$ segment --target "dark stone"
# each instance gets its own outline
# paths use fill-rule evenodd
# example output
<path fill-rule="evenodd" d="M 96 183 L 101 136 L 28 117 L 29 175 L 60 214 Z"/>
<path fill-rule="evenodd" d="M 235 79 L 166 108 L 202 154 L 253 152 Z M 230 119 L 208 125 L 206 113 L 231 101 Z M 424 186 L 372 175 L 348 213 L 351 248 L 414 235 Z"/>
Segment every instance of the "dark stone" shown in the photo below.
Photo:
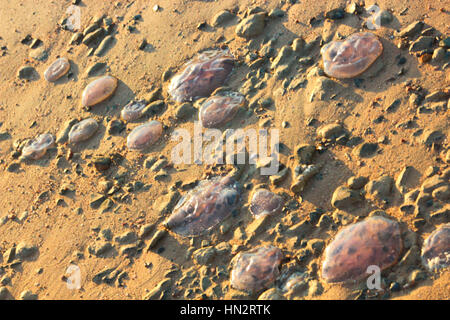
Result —
<path fill-rule="evenodd" d="M 386 108 L 386 112 L 390 113 L 391 112 L 395 112 L 400 105 L 401 103 L 401 99 L 397 99 L 395 100 Z"/>
<path fill-rule="evenodd" d="M 376 143 L 364 143 L 360 145 L 355 149 L 354 149 L 353 153 L 359 157 L 363 158 L 368 157 L 369 157 L 374 154 L 377 150 L 378 148 L 378 144 Z"/>
<path fill-rule="evenodd" d="M 335 8 L 337 9 L 333 9 L 327 12 L 325 15 L 326 18 L 334 20 L 342 19 L 345 17 L 345 13 L 344 9 L 340 8 Z"/>
<path fill-rule="evenodd" d="M 108 123 L 107 132 L 108 134 L 112 135 L 116 135 L 121 133 L 126 127 L 125 123 L 122 120 L 116 119 L 114 120 L 113 120 Z"/>
<path fill-rule="evenodd" d="M 108 170 L 111 164 L 111 159 L 108 157 L 100 156 L 96 156 L 93 161 L 95 168 L 99 171 L 104 171 Z"/>
<path fill-rule="evenodd" d="M 20 68 L 17 74 L 18 78 L 20 79 L 31 80 L 36 78 L 37 74 L 36 70 L 33 67 L 29 66 L 25 66 L 21 68 Z"/>
<path fill-rule="evenodd" d="M 362 198 L 359 192 L 355 190 L 342 186 L 340 186 L 334 191 L 331 202 L 332 206 L 339 209 L 346 209 L 362 201 Z"/>

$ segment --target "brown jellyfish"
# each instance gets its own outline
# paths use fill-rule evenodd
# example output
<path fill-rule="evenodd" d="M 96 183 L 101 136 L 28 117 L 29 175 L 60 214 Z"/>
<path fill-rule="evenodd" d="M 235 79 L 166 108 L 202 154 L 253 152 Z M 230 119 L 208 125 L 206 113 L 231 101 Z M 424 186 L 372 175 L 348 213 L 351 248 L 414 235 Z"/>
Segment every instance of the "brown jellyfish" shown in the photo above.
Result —
<path fill-rule="evenodd" d="M 398 222 L 379 216 L 373 216 L 362 221 L 348 226 L 339 231 L 334 240 L 326 247 L 322 269 L 322 277 L 328 282 L 342 282 L 359 280 L 370 274 L 366 273 L 369 266 L 376 266 L 382 270 L 387 268 L 396 263 L 400 255 L 402 248 L 402 244 Z"/>
<path fill-rule="evenodd" d="M 163 130 L 162 124 L 159 121 L 153 120 L 149 122 L 139 126 L 133 129 L 130 133 L 127 138 L 127 147 L 132 150 L 141 150 L 153 144 L 161 137 Z"/>
<path fill-rule="evenodd" d="M 253 195 L 251 200 L 250 209 L 251 213 L 256 217 L 261 217 L 274 214 L 280 211 L 282 207 L 284 202 L 282 197 L 266 189 L 258 189 Z"/>
<path fill-rule="evenodd" d="M 205 97 L 210 95 L 214 90 L 223 85 L 234 66 L 234 57 L 226 50 L 209 50 L 201 53 L 184 65 L 182 71 L 178 72 L 172 79 L 168 88 L 168 92 L 176 102 L 190 101 L 198 97 Z"/>
<path fill-rule="evenodd" d="M 29 159 L 36 160 L 44 156 L 48 149 L 54 145 L 55 141 L 53 135 L 49 134 L 50 133 L 46 133 L 40 135 L 34 139 L 28 141 L 22 149 L 21 157 L 24 159 Z"/>
<path fill-rule="evenodd" d="M 278 248 L 270 245 L 268 246 L 261 246 L 246 252 L 239 253 L 233 260 L 234 266 L 231 273 L 231 286 L 237 289 L 254 293 L 269 287 L 276 279 L 279 275 L 279 266 L 283 256 L 281 250 Z"/>
<path fill-rule="evenodd" d="M 450 264 L 450 223 L 446 223 L 448 224 L 443 225 L 434 231 L 425 241 L 422 250 L 422 261 L 425 266 L 431 271 L 437 272 L 441 269 L 448 268 Z"/>
<path fill-rule="evenodd" d="M 234 118 L 236 114 L 239 109 L 239 107 L 243 105 L 245 99 L 240 93 L 229 92 L 222 95 L 216 95 L 209 98 L 202 104 L 199 114 L 199 121 L 201 122 L 203 127 L 210 128 L 215 128 L 223 125 L 230 121 Z"/>
<path fill-rule="evenodd" d="M 169 217 L 164 224 L 167 228 L 182 236 L 198 236 L 215 227 L 236 210 L 239 202 L 239 184 L 230 177 L 226 176 L 224 177 L 218 177 L 208 180 L 203 180 L 199 185 L 184 196 L 180 200 Z"/>
<path fill-rule="evenodd" d="M 44 73 L 44 78 L 49 82 L 53 82 L 57 80 L 67 73 L 69 71 L 70 67 L 70 63 L 68 59 L 64 57 L 58 59 L 49 66 Z"/>
<path fill-rule="evenodd" d="M 118 81 L 115 77 L 107 75 L 97 79 L 88 84 L 82 94 L 82 107 L 89 107 L 97 104 L 109 98 L 115 91 L 118 85 Z"/>
<path fill-rule="evenodd" d="M 336 78 L 352 78 L 361 74 L 369 68 L 381 54 L 383 50 L 383 45 L 376 35 L 368 32 L 364 33 L 356 33 L 349 36 L 343 41 L 333 41 L 323 46 L 321 52 L 323 58 L 324 70 L 327 75 Z"/>

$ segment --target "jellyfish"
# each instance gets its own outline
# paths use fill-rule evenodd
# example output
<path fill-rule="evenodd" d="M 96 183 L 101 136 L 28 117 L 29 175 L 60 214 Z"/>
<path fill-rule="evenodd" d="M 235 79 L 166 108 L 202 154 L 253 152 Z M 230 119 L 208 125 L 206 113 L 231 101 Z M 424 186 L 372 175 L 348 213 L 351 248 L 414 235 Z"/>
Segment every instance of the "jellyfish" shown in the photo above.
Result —
<path fill-rule="evenodd" d="M 223 125 L 232 120 L 235 116 L 240 106 L 242 106 L 244 102 L 244 98 L 240 93 L 229 92 L 222 95 L 216 95 L 209 98 L 202 104 L 199 114 L 199 119 L 203 127 L 210 128 L 215 128 Z"/>
<path fill-rule="evenodd" d="M 167 228 L 184 237 L 200 235 L 211 229 L 220 223 L 234 211 L 236 210 L 239 202 L 240 188 L 238 183 L 231 177 L 226 176 L 224 177 L 218 177 L 200 182 L 198 186 L 182 197 L 167 220 L 164 223 Z"/>
<path fill-rule="evenodd" d="M 73 125 L 70 131 L 69 130 L 68 140 L 69 144 L 76 144 L 80 142 L 85 141 L 92 137 L 93 135 L 97 130 L 99 126 L 96 120 L 92 118 L 88 118 L 81 121 Z"/>
<path fill-rule="evenodd" d="M 280 211 L 282 207 L 284 202 L 282 197 L 266 189 L 258 189 L 253 195 L 251 200 L 250 209 L 251 213 L 256 217 L 261 217 L 274 214 Z"/>
<path fill-rule="evenodd" d="M 142 110 L 143 111 L 147 105 L 146 101 L 144 100 L 140 100 L 138 101 L 133 101 L 129 102 L 126 106 L 125 105 L 121 112 L 121 118 L 126 121 L 133 121 L 138 119 L 143 116 Z"/>
<path fill-rule="evenodd" d="M 395 264 L 400 256 L 402 245 L 399 226 L 397 222 L 380 216 L 373 216 L 362 221 L 348 226 L 339 231 L 334 240 L 326 247 L 322 269 L 322 277 L 328 282 L 344 282 L 354 280 L 359 280 L 368 275 L 367 270 L 369 266 L 377 266 L 381 271 Z"/>
<path fill-rule="evenodd" d="M 201 53 L 191 60 L 186 63 L 181 70 L 172 78 L 168 88 L 168 92 L 173 99 L 178 102 L 190 101 L 198 97 L 207 97 L 216 89 L 224 84 L 232 70 L 234 65 L 234 57 L 226 50 L 209 50 Z"/>
<path fill-rule="evenodd" d="M 434 231 L 425 241 L 422 250 L 422 261 L 425 266 L 431 271 L 435 272 L 445 268 L 448 268 L 450 264 L 450 223 L 448 223 L 443 225 Z"/>
<path fill-rule="evenodd" d="M 53 82 L 57 80 L 67 73 L 69 71 L 70 67 L 70 63 L 68 59 L 64 57 L 58 59 L 49 66 L 44 73 L 44 78 L 49 82 Z"/>
<path fill-rule="evenodd" d="M 22 149 L 22 153 L 21 154 L 22 158 L 36 160 L 44 156 L 48 149 L 54 145 L 55 141 L 53 135 L 49 134 L 50 133 L 46 133 L 40 135 L 34 139 L 28 141 Z"/>
<path fill-rule="evenodd" d="M 132 150 L 141 150 L 153 144 L 161 137 L 163 130 L 162 124 L 158 121 L 152 120 L 133 129 L 130 133 L 127 138 L 127 147 Z"/>
<path fill-rule="evenodd" d="M 376 35 L 367 32 L 365 33 L 356 33 L 349 36 L 343 41 L 333 41 L 323 46 L 321 50 L 325 73 L 329 76 L 337 78 L 353 78 L 361 74 L 371 66 L 382 53 L 383 49 L 383 45 Z"/>
<path fill-rule="evenodd" d="M 268 246 L 261 246 L 248 251 L 239 253 L 233 260 L 234 265 L 231 274 L 231 286 L 237 289 L 254 293 L 267 288 L 274 282 L 279 275 L 279 266 L 282 259 L 282 253 L 280 249 L 269 244 Z"/>
<path fill-rule="evenodd" d="M 82 107 L 90 107 L 95 105 L 107 99 L 114 93 L 116 89 L 118 84 L 118 80 L 112 76 L 107 75 L 93 81 L 87 85 L 82 94 Z"/>

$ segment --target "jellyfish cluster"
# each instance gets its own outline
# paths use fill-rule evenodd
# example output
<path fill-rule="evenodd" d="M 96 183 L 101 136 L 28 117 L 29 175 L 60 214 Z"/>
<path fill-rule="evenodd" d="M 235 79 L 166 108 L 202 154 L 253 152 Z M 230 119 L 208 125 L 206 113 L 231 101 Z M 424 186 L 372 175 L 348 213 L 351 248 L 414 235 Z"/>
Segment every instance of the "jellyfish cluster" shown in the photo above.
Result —
<path fill-rule="evenodd" d="M 403 247 L 399 223 L 384 216 L 370 216 L 362 221 L 343 227 L 326 247 L 323 254 L 320 276 L 324 281 L 330 283 L 358 281 L 368 276 L 368 267 L 377 266 L 381 271 L 391 267 L 401 258 Z M 199 104 L 199 120 L 204 128 L 219 128 L 234 120 L 245 101 L 244 95 L 222 87 L 230 76 L 235 64 L 235 58 L 229 51 L 216 49 L 201 52 L 182 66 L 170 81 L 167 91 L 172 100 L 179 103 L 204 98 Z M 231 176 L 218 176 L 204 180 L 181 198 L 163 224 L 168 230 L 182 237 L 197 237 L 205 234 L 239 211 L 242 194 L 241 185 Z M 326 75 L 339 79 L 354 78 L 364 73 L 383 53 L 383 45 L 379 38 L 371 32 L 357 32 L 342 41 L 332 41 L 321 48 L 324 71 Z M 272 245 L 262 245 L 247 251 L 241 251 L 232 259 L 231 286 L 236 289 L 255 293 L 273 286 L 279 277 L 283 256 L 282 249 Z M 448 268 L 450 260 L 450 222 L 438 228 L 428 236 L 423 245 L 421 256 L 424 267 L 433 272 Z M 248 210 L 254 220 L 280 214 L 284 205 L 284 197 L 265 188 L 255 188 L 250 198 Z M 131 130 L 126 139 L 126 147 L 133 151 L 142 151 L 158 142 L 164 131 L 164 126 L 159 120 L 149 119 Z M 82 92 L 81 103 L 83 107 L 90 108 L 110 98 L 118 88 L 118 79 L 109 74 L 91 81 Z M 21 151 L 22 159 L 41 159 L 55 143 L 54 137 L 48 132 L 26 142 Z M 73 124 L 68 133 L 68 144 L 75 145 L 88 140 L 99 130 L 99 122 L 93 118 L 88 118 Z M 132 100 L 121 109 L 120 118 L 126 122 L 132 122 L 144 118 L 147 100 Z M 70 71 L 70 61 L 62 56 L 52 63 L 43 74 L 47 82 L 55 82 Z M 303 272 L 296 271 L 283 279 L 282 292 L 292 292 L 304 287 L 309 275 Z"/>

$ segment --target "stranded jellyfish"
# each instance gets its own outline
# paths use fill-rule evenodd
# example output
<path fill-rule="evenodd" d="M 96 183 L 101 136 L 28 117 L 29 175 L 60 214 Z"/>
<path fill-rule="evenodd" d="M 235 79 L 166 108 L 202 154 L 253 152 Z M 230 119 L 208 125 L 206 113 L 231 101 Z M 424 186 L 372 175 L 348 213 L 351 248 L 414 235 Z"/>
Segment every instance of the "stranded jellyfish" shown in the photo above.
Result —
<path fill-rule="evenodd" d="M 126 106 L 125 105 L 121 112 L 121 118 L 126 121 L 133 121 L 139 119 L 143 114 L 142 112 L 147 105 L 146 101 L 144 100 L 140 100 L 138 101 L 133 101 L 129 102 Z"/>
<path fill-rule="evenodd" d="M 41 158 L 45 154 L 48 149 L 54 145 L 55 141 L 53 136 L 49 133 L 45 133 L 40 135 L 36 138 L 28 141 L 24 147 L 23 147 L 21 156 L 25 159 L 30 159 L 35 160 Z"/>
<path fill-rule="evenodd" d="M 212 50 L 201 53 L 184 65 L 182 70 L 173 77 L 168 88 L 168 92 L 175 101 L 180 102 L 193 100 L 197 97 L 205 97 L 210 95 L 214 90 L 223 85 L 232 70 L 234 63 L 234 57 L 226 50 Z"/>
<path fill-rule="evenodd" d="M 323 58 L 324 70 L 327 75 L 337 78 L 352 78 L 358 76 L 369 68 L 381 54 L 383 50 L 383 47 L 381 42 L 376 35 L 369 33 L 356 33 L 346 38 L 344 41 L 333 41 L 322 47 L 321 52 Z"/>
<path fill-rule="evenodd" d="M 392 220 L 378 216 L 373 216 L 365 220 L 346 227 L 340 231 L 326 249 L 322 269 L 322 277 L 328 282 L 343 282 L 353 280 L 359 280 L 368 275 L 367 271 L 368 267 L 374 265 L 383 270 L 393 265 L 398 259 L 402 249 L 402 245 L 398 223 Z"/>
<path fill-rule="evenodd" d="M 428 269 L 432 271 L 437 271 L 449 267 L 450 263 L 450 223 L 448 223 L 435 230 L 425 241 L 422 250 L 422 259 L 423 263 Z"/>
<path fill-rule="evenodd" d="M 240 93 L 229 92 L 222 95 L 216 95 L 209 98 L 203 103 L 199 113 L 199 119 L 203 127 L 210 128 L 214 128 L 225 124 L 233 119 L 239 109 L 239 107 L 243 105 L 244 101 L 244 97 Z"/>
<path fill-rule="evenodd" d="M 153 144 L 161 137 L 163 130 L 162 124 L 159 121 L 153 120 L 149 122 L 141 125 L 133 129 L 130 133 L 127 138 L 127 148 L 134 150 L 141 150 Z"/>
<path fill-rule="evenodd" d="M 68 138 L 68 142 L 71 144 L 75 144 L 84 141 L 88 139 L 96 132 L 98 128 L 98 124 L 96 120 L 91 118 L 89 118 L 81 121 L 72 126 L 71 130 L 69 132 Z"/>
<path fill-rule="evenodd" d="M 271 215 L 280 211 L 284 202 L 282 197 L 266 189 L 258 189 L 253 195 L 251 200 L 250 209 L 251 213 L 256 217 L 262 217 L 266 215 Z"/>
<path fill-rule="evenodd" d="M 68 72 L 70 68 L 70 64 L 68 59 L 64 57 L 58 59 L 49 66 L 44 73 L 44 77 L 47 81 L 52 82 L 56 81 Z"/>
<path fill-rule="evenodd" d="M 227 176 L 223 177 L 218 177 L 208 180 L 201 181 L 199 185 L 181 198 L 170 217 L 164 223 L 167 228 L 182 236 L 198 236 L 209 230 L 221 222 L 237 209 L 239 201 L 239 186 L 237 182 L 230 177 Z"/>
<path fill-rule="evenodd" d="M 256 292 L 268 287 L 275 281 L 279 274 L 279 267 L 282 257 L 282 251 L 278 248 L 270 245 L 258 247 L 246 252 L 239 253 L 233 260 L 234 265 L 231 275 L 231 284 L 234 288 L 245 291 Z"/>
<path fill-rule="evenodd" d="M 294 272 L 296 273 L 291 274 L 283 284 L 281 287 L 282 291 L 286 293 L 289 292 L 294 292 L 300 289 L 304 289 L 307 285 L 308 279 L 308 274 L 299 272 Z"/>
<path fill-rule="evenodd" d="M 89 83 L 84 90 L 82 94 L 82 107 L 89 107 L 97 104 L 107 99 L 113 94 L 117 87 L 119 81 L 115 77 L 107 75 L 97 79 Z"/>

